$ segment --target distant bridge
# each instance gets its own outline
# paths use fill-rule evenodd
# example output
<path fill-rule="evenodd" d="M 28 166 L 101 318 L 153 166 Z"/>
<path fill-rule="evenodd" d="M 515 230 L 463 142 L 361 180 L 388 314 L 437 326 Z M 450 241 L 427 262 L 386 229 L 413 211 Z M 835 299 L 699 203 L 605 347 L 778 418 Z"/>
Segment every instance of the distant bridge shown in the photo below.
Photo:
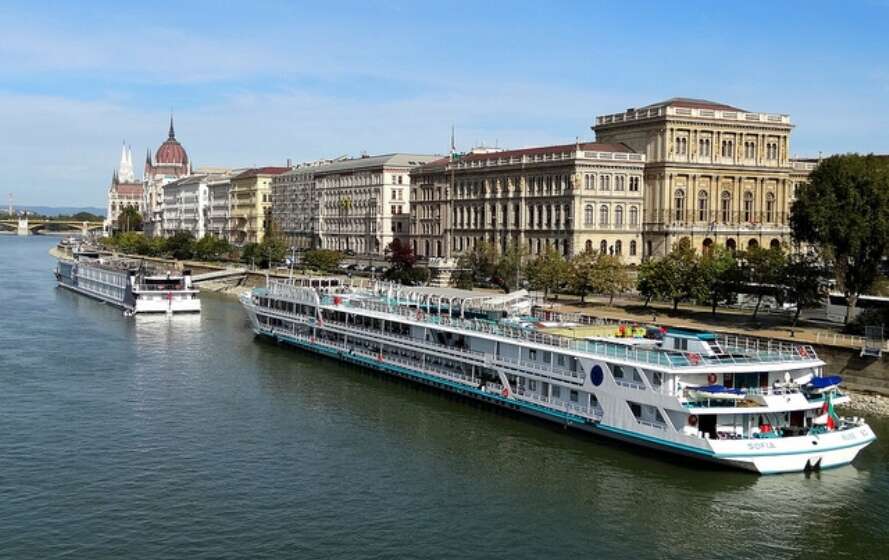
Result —
<path fill-rule="evenodd" d="M 31 220 L 27 216 L 15 219 L 6 219 L 0 220 L 0 230 L 13 231 L 19 235 L 24 236 L 30 235 L 45 229 L 51 225 L 60 225 L 69 227 L 68 231 L 78 231 L 83 235 L 87 235 L 89 232 L 103 229 L 103 222 L 67 220 L 37 219 Z"/>

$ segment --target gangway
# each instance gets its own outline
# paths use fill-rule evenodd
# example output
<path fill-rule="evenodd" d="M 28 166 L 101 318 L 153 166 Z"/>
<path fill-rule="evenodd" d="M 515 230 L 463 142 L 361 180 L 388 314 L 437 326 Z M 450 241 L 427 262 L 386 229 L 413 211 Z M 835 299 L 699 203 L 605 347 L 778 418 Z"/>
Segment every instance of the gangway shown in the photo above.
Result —
<path fill-rule="evenodd" d="M 247 270 L 242 268 L 240 269 L 225 269 L 192 276 L 192 283 L 197 284 L 201 282 L 228 279 L 237 279 L 242 278 L 246 275 Z"/>
<path fill-rule="evenodd" d="M 870 357 L 881 358 L 883 347 L 884 347 L 883 328 L 882 326 L 866 326 L 864 343 L 860 353 L 860 357 Z"/>

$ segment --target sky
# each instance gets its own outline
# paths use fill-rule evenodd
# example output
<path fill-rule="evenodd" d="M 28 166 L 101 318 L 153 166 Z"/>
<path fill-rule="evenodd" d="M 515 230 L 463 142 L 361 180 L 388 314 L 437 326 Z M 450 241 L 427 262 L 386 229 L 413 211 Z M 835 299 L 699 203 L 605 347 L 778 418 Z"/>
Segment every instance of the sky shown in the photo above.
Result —
<path fill-rule="evenodd" d="M 5 0 L 0 4 L 0 173 L 4 208 L 9 191 L 17 204 L 101 207 L 124 140 L 132 146 L 139 176 L 147 148 L 154 152 L 166 136 L 170 113 L 174 112 L 177 135 L 195 166 L 240 167 L 389 152 L 445 153 L 453 124 L 459 150 L 482 144 L 513 148 L 590 140 L 595 115 L 618 112 L 676 96 L 710 99 L 758 112 L 788 113 L 796 127 L 790 142 L 793 155 L 804 156 L 844 152 L 889 152 L 889 0 L 697 2 L 572 1 L 537 2 L 350 2 L 201 1 L 177 2 L 20 2 Z"/>

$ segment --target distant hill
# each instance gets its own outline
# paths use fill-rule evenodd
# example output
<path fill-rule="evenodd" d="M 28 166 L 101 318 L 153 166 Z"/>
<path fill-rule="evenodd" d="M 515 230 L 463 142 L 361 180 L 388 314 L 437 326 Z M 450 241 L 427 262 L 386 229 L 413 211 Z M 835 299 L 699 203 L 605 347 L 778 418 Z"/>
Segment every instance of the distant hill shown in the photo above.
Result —
<path fill-rule="evenodd" d="M 95 207 L 53 207 L 39 206 L 17 205 L 15 207 L 17 211 L 26 210 L 45 216 L 72 215 L 81 212 L 85 212 L 101 216 L 105 215 L 105 208 Z M 1 210 L 6 210 L 3 207 Z"/>

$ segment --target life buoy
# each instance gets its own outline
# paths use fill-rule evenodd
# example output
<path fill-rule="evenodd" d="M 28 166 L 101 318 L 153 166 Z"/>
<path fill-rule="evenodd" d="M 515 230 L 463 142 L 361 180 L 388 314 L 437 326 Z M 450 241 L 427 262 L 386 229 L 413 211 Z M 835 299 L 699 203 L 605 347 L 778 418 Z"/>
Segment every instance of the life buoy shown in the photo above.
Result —
<path fill-rule="evenodd" d="M 688 418 L 688 424 L 693 427 L 697 425 L 698 421 L 698 417 L 694 414 L 690 414 Z"/>
<path fill-rule="evenodd" d="M 798 351 L 799 355 L 803 358 L 807 358 L 809 357 L 809 353 L 806 347 L 802 346 L 801 345 L 798 349 Z"/>
<path fill-rule="evenodd" d="M 715 373 L 711 373 L 707 375 L 707 380 L 710 385 L 715 384 L 717 380 L 717 376 Z"/>
<path fill-rule="evenodd" d="M 501 392 L 501 395 L 504 397 L 509 397 L 509 389 L 506 387 L 504 387 Z"/>
<path fill-rule="evenodd" d="M 688 354 L 688 358 L 689 362 L 693 365 L 696 365 L 700 363 L 701 359 L 701 358 L 700 354 L 694 353 L 690 353 Z"/>

